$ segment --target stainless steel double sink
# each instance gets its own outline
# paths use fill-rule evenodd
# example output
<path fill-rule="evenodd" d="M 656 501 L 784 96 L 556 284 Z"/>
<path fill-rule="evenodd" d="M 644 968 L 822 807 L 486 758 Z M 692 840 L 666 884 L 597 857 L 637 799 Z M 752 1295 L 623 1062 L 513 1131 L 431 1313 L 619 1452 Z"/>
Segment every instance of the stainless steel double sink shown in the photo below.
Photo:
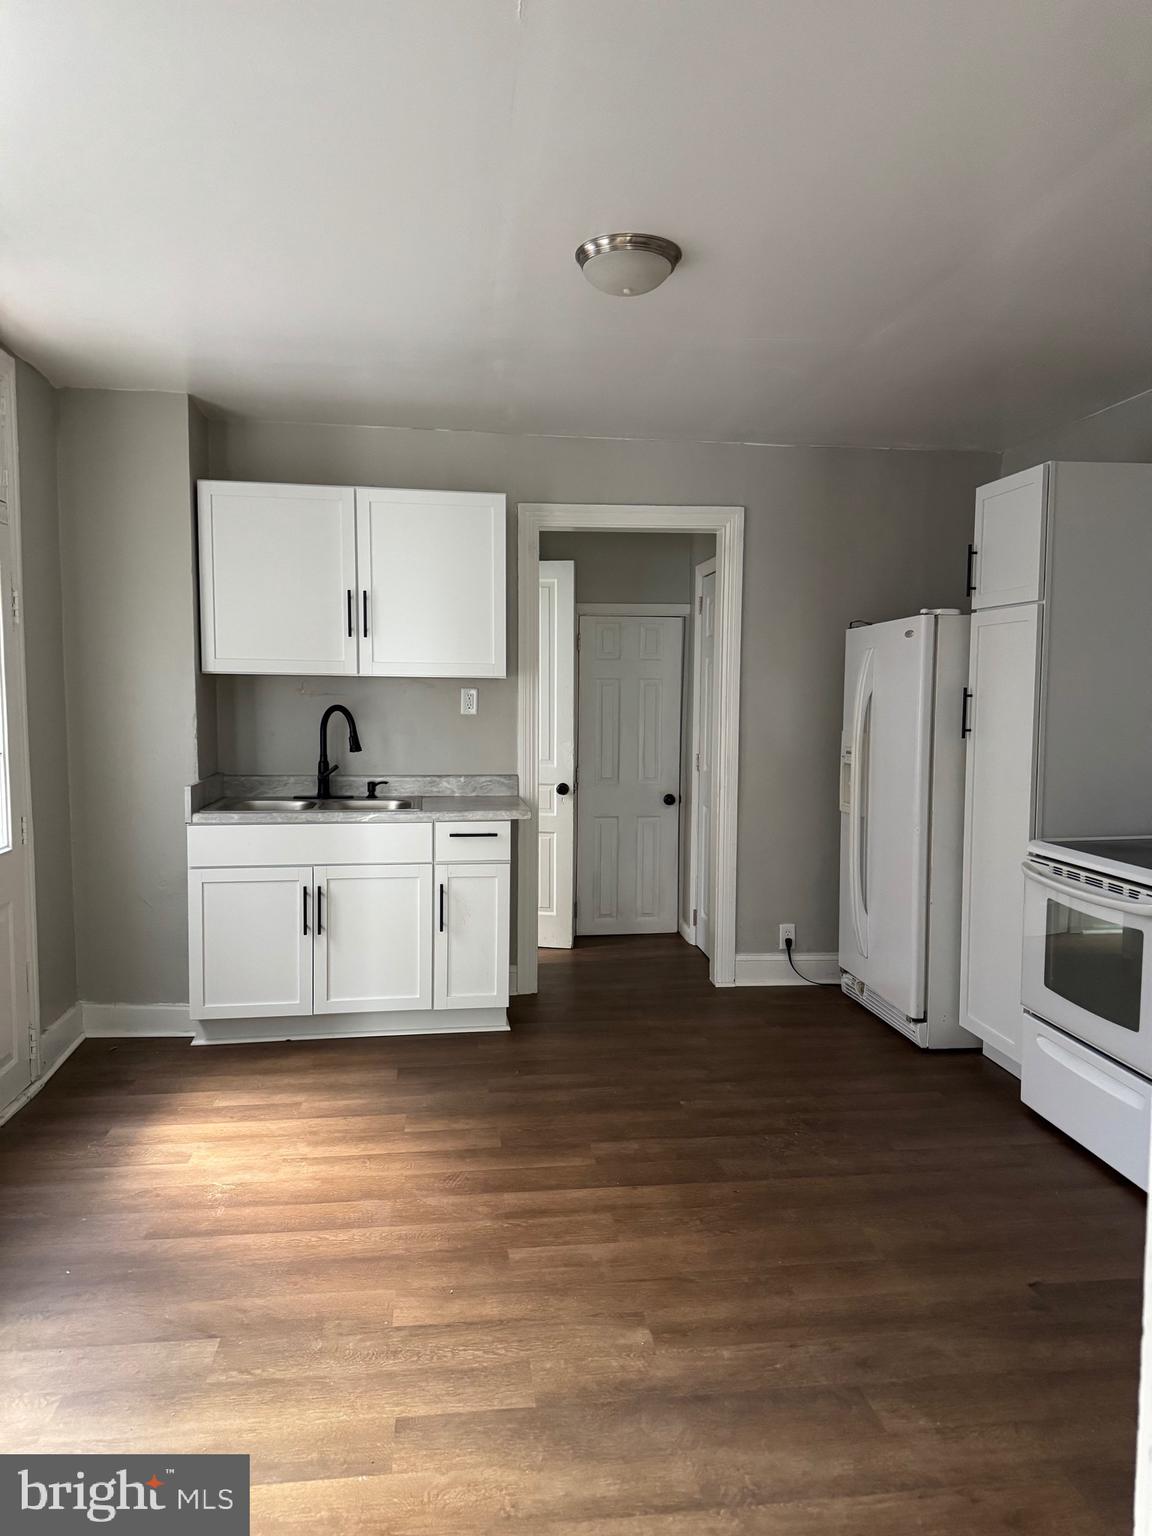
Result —
<path fill-rule="evenodd" d="M 385 811 L 418 810 L 421 803 L 419 798 L 403 798 L 333 797 L 324 799 L 302 797 L 282 799 L 244 799 L 231 802 L 227 809 L 243 812 L 266 813 L 317 811 Z"/>

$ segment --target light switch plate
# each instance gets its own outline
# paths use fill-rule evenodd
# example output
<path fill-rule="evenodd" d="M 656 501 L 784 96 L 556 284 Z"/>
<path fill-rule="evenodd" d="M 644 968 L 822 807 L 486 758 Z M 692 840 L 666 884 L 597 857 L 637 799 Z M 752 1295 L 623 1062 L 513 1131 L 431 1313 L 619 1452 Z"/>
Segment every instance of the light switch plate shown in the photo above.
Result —
<path fill-rule="evenodd" d="M 476 715 L 478 711 L 478 689 L 466 687 L 461 689 L 460 698 L 460 711 L 462 715 Z"/>

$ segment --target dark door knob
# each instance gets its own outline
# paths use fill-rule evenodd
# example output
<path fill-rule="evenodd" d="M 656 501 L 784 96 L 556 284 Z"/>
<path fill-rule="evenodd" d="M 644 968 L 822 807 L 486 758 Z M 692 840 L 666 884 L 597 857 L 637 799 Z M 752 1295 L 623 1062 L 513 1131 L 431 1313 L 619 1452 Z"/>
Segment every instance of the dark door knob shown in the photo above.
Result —
<path fill-rule="evenodd" d="M 670 793 L 666 793 L 663 797 L 664 804 L 670 806 L 675 804 L 677 798 L 675 794 Z"/>
<path fill-rule="evenodd" d="M 570 791 L 569 783 L 561 782 L 556 785 L 556 793 L 561 796 L 566 796 Z"/>

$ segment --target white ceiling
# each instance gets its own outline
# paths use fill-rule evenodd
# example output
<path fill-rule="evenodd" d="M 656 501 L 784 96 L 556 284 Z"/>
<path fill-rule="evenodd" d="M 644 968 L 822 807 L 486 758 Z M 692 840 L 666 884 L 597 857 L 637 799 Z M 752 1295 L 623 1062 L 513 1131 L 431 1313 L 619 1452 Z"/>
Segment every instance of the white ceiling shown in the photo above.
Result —
<path fill-rule="evenodd" d="M 266 416 L 496 430 L 766 441 L 1001 447 L 1152 385 L 1152 4 L 1124 0 L 4 0 L 1 41 L 0 324 L 8 343 L 61 384 L 189 390 L 218 407 Z M 668 234 L 682 243 L 686 260 L 665 288 L 635 301 L 601 296 L 580 277 L 572 252 L 584 237 L 623 227 Z"/>

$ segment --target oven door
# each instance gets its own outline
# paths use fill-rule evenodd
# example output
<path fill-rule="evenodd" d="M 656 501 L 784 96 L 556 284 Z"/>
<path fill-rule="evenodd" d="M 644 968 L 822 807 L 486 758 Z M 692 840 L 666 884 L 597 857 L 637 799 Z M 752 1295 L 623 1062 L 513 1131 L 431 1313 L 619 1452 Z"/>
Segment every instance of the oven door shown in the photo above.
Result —
<path fill-rule="evenodd" d="M 1028 1011 L 1147 1076 L 1152 1076 L 1152 902 L 1094 891 L 1055 875 L 1044 866 L 1029 860 L 1024 863 L 1025 883 L 1022 1001 Z"/>

